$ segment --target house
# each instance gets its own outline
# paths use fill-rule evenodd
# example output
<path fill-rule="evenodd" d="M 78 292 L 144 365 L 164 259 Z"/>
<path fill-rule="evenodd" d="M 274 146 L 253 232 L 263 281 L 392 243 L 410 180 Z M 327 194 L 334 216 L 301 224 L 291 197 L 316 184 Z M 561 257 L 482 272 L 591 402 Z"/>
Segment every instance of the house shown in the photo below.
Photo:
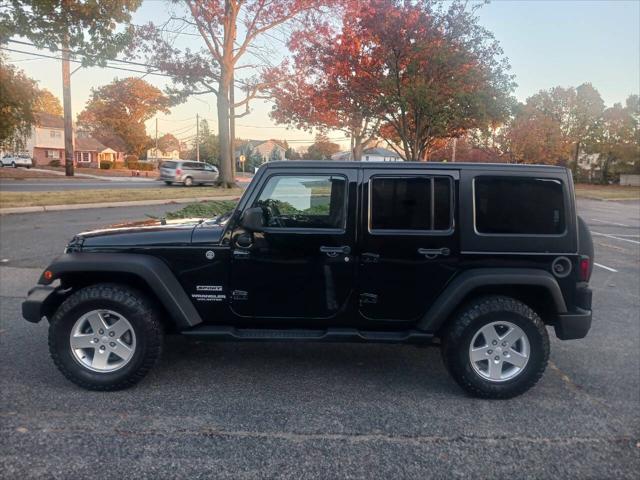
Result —
<path fill-rule="evenodd" d="M 252 159 L 256 160 L 259 164 L 269 161 L 276 161 L 285 160 L 286 147 L 276 140 L 271 139 L 266 141 L 256 140 L 251 140 L 244 143 L 239 148 L 235 150 L 235 158 L 238 162 L 242 154 L 246 160 Z"/>
<path fill-rule="evenodd" d="M 180 150 L 176 149 L 168 150 L 165 151 L 159 148 L 152 148 L 147 151 L 147 156 L 146 161 L 149 162 L 160 163 L 167 160 L 180 160 Z"/>
<path fill-rule="evenodd" d="M 379 147 L 373 147 L 371 148 L 367 148 L 363 150 L 361 161 L 376 162 L 390 162 L 403 161 L 403 158 L 397 153 L 391 150 Z M 332 160 L 346 161 L 347 160 L 353 160 L 353 156 L 351 151 L 337 153 L 331 156 Z"/>
<path fill-rule="evenodd" d="M 99 161 L 109 161 L 115 163 L 124 163 L 125 159 L 125 154 L 128 149 L 127 145 L 122 138 L 114 134 L 105 133 L 103 134 L 94 134 L 93 137 L 100 143 L 109 149 L 110 151 L 103 152 L 103 156 Z"/>
<path fill-rule="evenodd" d="M 79 167 L 86 167 L 99 168 L 101 162 L 115 162 L 118 156 L 118 152 L 104 145 L 93 137 L 82 137 L 78 136 L 75 140 L 74 150 L 75 160 L 75 164 Z"/>
<path fill-rule="evenodd" d="M 25 149 L 32 157 L 34 166 L 48 165 L 53 161 L 64 163 L 64 120 L 62 116 L 45 113 L 36 114 L 35 122 L 31 129 L 29 136 L 25 140 Z"/>

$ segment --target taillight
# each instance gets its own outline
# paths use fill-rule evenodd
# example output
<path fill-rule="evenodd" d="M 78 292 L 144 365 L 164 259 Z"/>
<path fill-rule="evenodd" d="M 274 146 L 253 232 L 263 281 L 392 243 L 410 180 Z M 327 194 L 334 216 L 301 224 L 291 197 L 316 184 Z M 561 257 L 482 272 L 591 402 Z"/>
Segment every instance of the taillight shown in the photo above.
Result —
<path fill-rule="evenodd" d="M 180 175 L 182 174 L 182 170 L 179 168 L 177 168 L 176 171 L 176 175 Z"/>
<path fill-rule="evenodd" d="M 579 266 L 579 276 L 580 280 L 585 282 L 589 281 L 591 268 L 591 259 L 587 256 L 581 256 Z"/>

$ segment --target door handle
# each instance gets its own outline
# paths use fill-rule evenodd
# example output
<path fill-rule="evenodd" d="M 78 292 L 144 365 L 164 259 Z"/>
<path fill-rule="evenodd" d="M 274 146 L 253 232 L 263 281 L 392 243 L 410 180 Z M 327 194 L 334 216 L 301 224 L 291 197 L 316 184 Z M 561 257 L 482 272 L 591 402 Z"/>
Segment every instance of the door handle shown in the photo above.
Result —
<path fill-rule="evenodd" d="M 361 254 L 361 258 L 363 263 L 378 263 L 380 258 L 380 255 L 375 253 L 366 252 Z"/>
<path fill-rule="evenodd" d="M 450 249 L 445 247 L 442 248 L 430 249 L 420 248 L 417 250 L 418 254 L 423 255 L 427 259 L 434 259 L 440 256 L 450 256 Z"/>
<path fill-rule="evenodd" d="M 325 254 L 330 257 L 335 257 L 342 254 L 346 255 L 350 254 L 351 250 L 350 246 L 342 246 L 336 247 L 320 246 L 320 252 Z"/>

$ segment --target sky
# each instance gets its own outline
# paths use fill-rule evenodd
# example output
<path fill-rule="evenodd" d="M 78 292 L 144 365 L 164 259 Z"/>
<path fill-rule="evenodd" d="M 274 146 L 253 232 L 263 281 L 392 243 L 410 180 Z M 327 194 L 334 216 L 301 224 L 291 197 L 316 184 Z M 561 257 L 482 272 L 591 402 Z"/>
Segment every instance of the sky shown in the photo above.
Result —
<path fill-rule="evenodd" d="M 640 0 L 494 0 L 479 11 L 480 23 L 494 33 L 510 62 L 518 85 L 514 95 L 521 101 L 541 90 L 557 86 L 577 86 L 588 81 L 597 88 L 608 106 L 624 101 L 628 95 L 640 93 Z M 170 115 L 158 115 L 158 134 L 172 133 L 179 138 L 187 141 L 195 134 L 196 114 L 208 120 L 212 132 L 217 130 L 215 98 L 213 94 L 192 98 L 185 103 L 172 108 Z M 314 141 L 311 133 L 275 125 L 267 116 L 272 105 L 262 99 L 252 103 L 252 113 L 237 121 L 237 137 L 248 139 L 286 139 L 295 147 L 303 147 Z M 38 82 L 41 88 L 47 88 L 61 99 L 62 95 L 61 69 L 59 60 L 38 58 L 18 53 L 9 53 L 9 60 Z M 115 79 L 135 75 L 122 71 L 98 68 L 82 68 L 72 75 L 72 108 L 74 116 L 83 109 L 92 89 L 104 85 Z M 133 24 L 143 24 L 150 21 L 161 23 L 170 16 L 170 6 L 164 0 L 145 0 L 133 17 Z M 198 49 L 200 38 L 184 35 L 179 37 L 182 45 Z M 163 89 L 169 79 L 147 75 L 144 79 Z M 341 132 L 331 132 L 330 136 L 344 147 L 349 147 Z M 155 136 L 155 118 L 146 123 L 148 134 Z M 30 47 L 11 44 L 11 48 L 27 51 L 37 51 Z"/>

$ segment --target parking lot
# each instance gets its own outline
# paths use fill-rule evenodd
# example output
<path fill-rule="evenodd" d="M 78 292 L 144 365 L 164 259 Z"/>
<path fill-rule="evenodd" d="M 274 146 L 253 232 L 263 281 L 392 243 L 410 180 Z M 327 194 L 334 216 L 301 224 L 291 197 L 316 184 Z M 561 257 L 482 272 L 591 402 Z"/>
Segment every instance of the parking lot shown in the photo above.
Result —
<path fill-rule="evenodd" d="M 137 387 L 118 393 L 85 392 L 64 379 L 48 356 L 46 323 L 30 324 L 21 319 L 20 302 L 50 259 L 60 253 L 73 232 L 150 214 L 159 215 L 173 207 L 143 207 L 2 216 L 0 224 L 0 477 L 157 478 L 173 477 L 232 478 L 418 478 L 635 478 L 640 466 L 640 202 L 607 202 L 580 200 L 577 206 L 593 232 L 597 262 L 591 282 L 594 290 L 594 319 L 587 339 L 561 342 L 552 335 L 550 365 L 540 383 L 526 394 L 508 401 L 487 401 L 466 397 L 445 371 L 437 348 L 381 345 L 251 343 L 242 344 L 197 342 L 169 337 L 160 365 Z"/>

